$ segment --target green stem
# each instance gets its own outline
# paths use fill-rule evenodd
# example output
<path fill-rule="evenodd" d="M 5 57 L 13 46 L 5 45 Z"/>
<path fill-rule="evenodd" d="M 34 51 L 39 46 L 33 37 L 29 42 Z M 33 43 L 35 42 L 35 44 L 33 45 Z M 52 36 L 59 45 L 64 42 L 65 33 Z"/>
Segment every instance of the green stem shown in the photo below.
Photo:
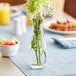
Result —
<path fill-rule="evenodd" d="M 38 38 L 39 34 L 35 35 L 36 37 L 36 41 L 37 51 L 36 51 L 37 63 L 39 66 L 41 64 L 41 60 L 40 51 L 40 46 L 39 48 L 40 44 L 40 39 Z M 40 29 L 39 25 L 40 27 L 40 22 L 39 24 L 38 20 L 34 20 L 36 21 L 36 26 L 34 26 L 38 29 L 36 29 L 37 32 L 41 32 Z M 34 28 L 34 29 L 35 29 L 36 28 Z"/>
<path fill-rule="evenodd" d="M 39 60 L 38 62 L 39 58 L 38 60 L 38 55 L 36 51 L 35 54 L 36 52 L 36 56 L 37 64 L 39 64 Z"/>
<path fill-rule="evenodd" d="M 33 19 L 34 25 L 34 34 L 33 38 L 31 42 L 31 47 L 35 52 L 36 56 L 37 64 L 40 65 L 42 64 L 41 55 L 42 42 L 41 27 L 40 26 L 42 22 L 42 20 L 39 14 Z"/>

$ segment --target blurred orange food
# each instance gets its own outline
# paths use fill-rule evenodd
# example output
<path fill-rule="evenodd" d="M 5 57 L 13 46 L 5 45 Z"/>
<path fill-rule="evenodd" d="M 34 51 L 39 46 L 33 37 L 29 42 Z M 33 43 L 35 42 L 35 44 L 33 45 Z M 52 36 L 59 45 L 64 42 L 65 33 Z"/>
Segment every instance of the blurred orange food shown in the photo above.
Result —
<path fill-rule="evenodd" d="M 49 29 L 60 31 L 76 31 L 76 23 L 72 22 L 71 22 L 67 20 L 66 22 L 61 22 L 57 21 L 56 23 L 52 23 L 49 27 Z"/>

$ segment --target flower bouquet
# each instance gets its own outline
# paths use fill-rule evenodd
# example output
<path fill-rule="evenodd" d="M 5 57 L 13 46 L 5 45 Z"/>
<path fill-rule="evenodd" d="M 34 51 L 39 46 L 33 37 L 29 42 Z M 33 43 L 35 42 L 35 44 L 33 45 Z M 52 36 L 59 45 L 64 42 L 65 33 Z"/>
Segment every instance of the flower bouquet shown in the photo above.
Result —
<path fill-rule="evenodd" d="M 52 14 L 52 10 L 54 9 L 54 5 L 53 0 L 28 0 L 26 4 L 25 5 L 26 10 L 27 12 L 31 17 L 32 20 L 33 18 L 33 23 L 34 27 L 33 32 L 33 36 L 31 42 L 31 50 L 32 54 L 31 52 L 32 55 L 31 60 L 32 58 L 32 62 L 30 64 L 31 67 L 35 69 L 43 68 L 43 67 L 46 62 L 46 55 L 45 48 L 46 50 L 45 46 L 46 48 L 45 43 L 45 42 L 43 38 L 43 36 L 42 23 L 47 14 Z"/>

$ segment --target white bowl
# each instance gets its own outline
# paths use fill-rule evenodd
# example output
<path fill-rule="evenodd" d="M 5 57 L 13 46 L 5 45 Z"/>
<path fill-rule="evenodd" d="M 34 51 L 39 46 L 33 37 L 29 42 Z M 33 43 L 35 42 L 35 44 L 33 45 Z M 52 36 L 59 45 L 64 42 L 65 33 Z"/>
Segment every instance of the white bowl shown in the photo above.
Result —
<path fill-rule="evenodd" d="M 0 49 L 2 56 L 7 56 L 7 57 L 11 56 L 15 56 L 17 54 L 19 47 L 19 41 L 17 44 L 13 45 L 0 45 Z"/>

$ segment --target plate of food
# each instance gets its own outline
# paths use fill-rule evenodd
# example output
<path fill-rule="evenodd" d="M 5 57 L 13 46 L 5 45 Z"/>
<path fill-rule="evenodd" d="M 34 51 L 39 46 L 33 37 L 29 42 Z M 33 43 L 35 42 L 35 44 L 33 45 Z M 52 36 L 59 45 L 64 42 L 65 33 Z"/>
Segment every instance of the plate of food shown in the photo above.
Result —
<path fill-rule="evenodd" d="M 44 24 L 44 29 L 45 29 L 51 32 L 63 34 L 75 34 L 76 32 L 76 22 L 75 21 L 73 22 L 68 20 L 64 21 L 52 20 L 53 21 L 49 21 L 45 23 Z"/>
<path fill-rule="evenodd" d="M 10 10 L 11 12 L 11 17 L 13 17 L 17 16 L 21 14 L 21 11 L 19 7 L 13 6 L 13 8 L 12 6 Z"/>

